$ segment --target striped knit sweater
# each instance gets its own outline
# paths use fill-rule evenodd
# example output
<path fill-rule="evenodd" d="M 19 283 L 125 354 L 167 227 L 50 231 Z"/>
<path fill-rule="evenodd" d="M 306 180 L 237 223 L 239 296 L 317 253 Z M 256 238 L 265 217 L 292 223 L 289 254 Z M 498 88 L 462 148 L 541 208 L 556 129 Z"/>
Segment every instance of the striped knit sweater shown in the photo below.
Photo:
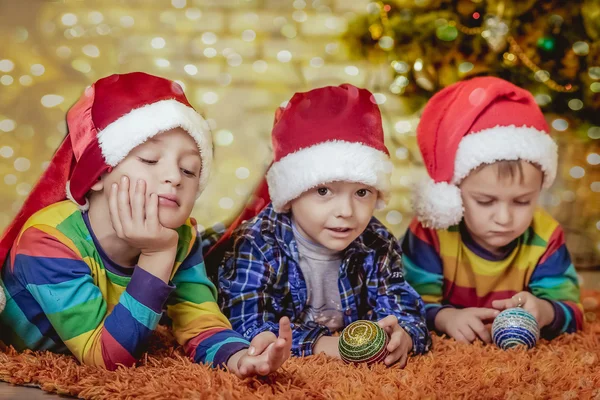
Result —
<path fill-rule="evenodd" d="M 216 301 L 216 288 L 207 278 L 195 222 L 191 219 L 178 229 L 179 239 L 175 264 L 169 285 L 140 268 L 121 267 L 110 260 L 100 246 L 91 229 L 87 215 L 81 213 L 73 203 L 64 201 L 45 208 L 29 219 L 14 244 L 2 270 L 2 280 L 7 299 L 7 306 L 0 316 L 0 339 L 18 349 L 46 350 L 62 353 L 71 353 L 83 363 L 113 369 L 119 364 L 130 366 L 137 361 L 145 349 L 151 332 L 156 328 L 165 306 L 172 323 L 175 337 L 194 361 L 201 363 L 224 364 L 233 353 L 248 347 L 248 342 L 231 329 L 230 323 L 220 311 Z"/>
<path fill-rule="evenodd" d="M 428 327 L 433 330 L 436 315 L 442 308 L 491 307 L 492 300 L 509 298 L 521 291 L 528 291 L 540 298 L 550 300 L 555 312 L 555 317 L 551 324 L 542 329 L 542 336 L 549 339 L 566 332 L 573 332 L 582 328 L 583 313 L 579 298 L 579 287 L 576 273 L 565 244 L 563 231 L 559 224 L 545 211 L 538 209 L 528 230 L 504 249 L 504 254 L 496 256 L 477 245 L 470 236 L 463 223 L 445 230 L 436 230 L 423 227 L 416 219 L 412 221 L 402 244 L 404 266 L 407 280 L 423 298 L 426 304 Z"/>

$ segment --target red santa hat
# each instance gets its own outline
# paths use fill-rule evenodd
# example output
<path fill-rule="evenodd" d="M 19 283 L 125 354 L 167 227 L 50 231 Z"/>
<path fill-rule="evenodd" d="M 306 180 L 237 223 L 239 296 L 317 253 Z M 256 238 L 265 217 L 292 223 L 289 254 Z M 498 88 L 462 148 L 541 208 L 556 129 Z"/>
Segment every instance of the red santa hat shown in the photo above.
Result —
<path fill-rule="evenodd" d="M 209 126 L 201 115 L 195 111 L 186 98 L 180 85 L 173 81 L 139 72 L 119 75 L 115 74 L 99 80 L 88 88 L 67 114 L 68 134 L 53 157 L 48 167 L 24 203 L 22 208 L 0 240 L 0 269 L 20 230 L 30 216 L 47 206 L 69 198 L 83 210 L 88 208 L 87 193 L 103 173 L 109 172 L 126 157 L 131 150 L 159 133 L 179 127 L 187 131 L 197 144 L 201 157 L 200 192 L 206 186 L 212 163 L 212 141 Z"/>
<path fill-rule="evenodd" d="M 417 131 L 418 144 L 430 179 L 418 184 L 413 202 L 414 210 L 419 220 L 426 226 L 438 229 L 445 229 L 460 222 L 463 216 L 463 207 L 459 184 L 472 170 L 483 164 L 490 164 L 503 160 L 524 160 L 538 165 L 544 173 L 544 187 L 551 186 L 556 176 L 557 164 L 557 146 L 550 136 L 548 126 L 540 109 L 529 92 L 501 79 L 493 77 L 479 77 L 451 85 L 433 96 L 424 108 Z"/>
<path fill-rule="evenodd" d="M 384 143 L 384 137 L 380 112 L 373 95 L 367 89 L 360 89 L 348 84 L 335 87 L 331 86 L 315 89 L 308 92 L 295 94 L 284 109 L 279 108 L 272 134 L 274 161 L 267 174 L 269 194 L 276 212 L 286 212 L 289 202 L 309 190 L 327 182 L 344 181 L 361 183 L 374 187 L 379 193 L 378 207 L 383 207 L 389 196 L 392 165 L 389 159 L 389 153 Z"/>

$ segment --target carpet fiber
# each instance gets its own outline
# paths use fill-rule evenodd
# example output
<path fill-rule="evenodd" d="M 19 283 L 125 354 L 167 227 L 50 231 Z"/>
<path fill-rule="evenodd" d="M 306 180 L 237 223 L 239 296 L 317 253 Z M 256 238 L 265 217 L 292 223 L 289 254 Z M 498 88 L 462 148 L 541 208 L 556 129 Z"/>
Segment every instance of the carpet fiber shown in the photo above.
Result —
<path fill-rule="evenodd" d="M 452 340 L 435 336 L 433 350 L 427 355 L 411 358 L 405 370 L 377 365 L 371 367 L 347 365 L 322 355 L 286 361 L 282 370 L 268 377 L 240 380 L 227 372 L 193 364 L 182 355 L 166 328 L 160 328 L 154 336 L 148 353 L 136 367 L 112 372 L 79 364 L 73 357 L 57 355 L 46 352 L 31 352 L 17 353 L 11 347 L 0 350 L 0 380 L 18 385 L 37 386 L 46 391 L 88 399 L 156 399 L 179 398 L 204 399 L 306 399 L 345 398 L 409 399 L 416 398 L 443 399 L 461 397 L 499 399 L 537 399 L 548 398 L 571 399 L 600 399 L 600 292 L 583 292 L 582 298 L 586 312 L 586 324 L 583 332 L 562 336 L 551 342 L 542 341 L 532 350 L 516 350 L 502 351 L 491 345 L 461 345 Z"/>

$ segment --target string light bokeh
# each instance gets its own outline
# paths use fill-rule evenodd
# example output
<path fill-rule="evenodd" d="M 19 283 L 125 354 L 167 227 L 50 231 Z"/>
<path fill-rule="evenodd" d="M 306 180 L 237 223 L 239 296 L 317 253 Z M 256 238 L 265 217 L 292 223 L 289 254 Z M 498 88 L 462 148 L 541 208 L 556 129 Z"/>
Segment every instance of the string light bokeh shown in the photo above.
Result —
<path fill-rule="evenodd" d="M 398 95 L 398 89 L 405 86 L 400 74 L 408 66 L 399 61 L 394 65 L 352 58 L 353 50 L 343 37 L 352 21 L 374 7 L 369 0 L 149 0 L 118 1 L 1 2 L 0 32 L 3 41 L 0 57 L 0 229 L 4 229 L 18 210 L 66 133 L 65 113 L 90 83 L 108 74 L 143 71 L 176 80 L 183 86 L 191 103 L 205 115 L 213 131 L 216 162 L 210 185 L 197 202 L 193 215 L 203 227 L 222 229 L 241 208 L 264 173 L 271 157 L 270 132 L 276 107 L 285 104 L 294 92 L 347 82 L 370 89 L 382 110 L 386 139 L 395 168 L 392 176 L 393 196 L 389 206 L 376 214 L 397 236 L 402 235 L 411 219 L 410 185 L 425 175 L 416 141 L 415 131 L 423 101 Z M 545 204 L 562 222 L 577 219 L 580 226 L 568 232 L 569 245 L 580 255 L 580 265 L 600 260 L 600 151 L 588 151 L 571 143 L 560 157 L 570 162 L 562 166 L 557 185 L 543 197 Z M 558 115 L 550 117 L 554 136 L 561 142 L 561 133 L 571 128 L 568 121 Z M 600 127 L 591 126 L 584 135 L 598 142 Z M 460 68 L 467 71 L 470 67 L 463 63 Z M 418 70 L 419 64 L 409 66 Z"/>

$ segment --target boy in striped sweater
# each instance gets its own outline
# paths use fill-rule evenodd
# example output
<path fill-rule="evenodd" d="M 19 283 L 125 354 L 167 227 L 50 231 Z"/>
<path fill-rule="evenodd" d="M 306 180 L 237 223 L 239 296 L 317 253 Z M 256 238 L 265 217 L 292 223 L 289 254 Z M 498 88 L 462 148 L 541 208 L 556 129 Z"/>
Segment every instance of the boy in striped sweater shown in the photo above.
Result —
<path fill-rule="evenodd" d="M 462 342 L 491 341 L 489 324 L 503 308 L 521 307 L 533 314 L 541 329 L 542 338 L 550 339 L 566 332 L 574 332 L 582 328 L 583 316 L 576 273 L 565 245 L 563 230 L 549 214 L 537 206 L 540 191 L 554 182 L 557 166 L 557 146 L 550 137 L 544 117 L 531 94 L 499 78 L 483 77 L 454 84 L 435 95 L 425 107 L 417 132 L 418 143 L 430 178 L 417 188 L 414 205 L 416 217 L 412 222 L 402 244 L 403 260 L 407 279 L 425 300 L 428 327 Z"/>
<path fill-rule="evenodd" d="M 142 73 L 107 76 L 89 87 L 67 114 L 69 133 L 21 210 L 0 241 L 1 294 L 7 299 L 0 304 L 0 339 L 18 349 L 46 350 L 74 355 L 81 363 L 115 369 L 118 365 L 131 366 L 139 359 L 165 308 L 172 321 L 174 336 L 194 361 L 228 368 L 240 377 L 273 372 L 290 356 L 291 331 L 288 319 L 282 319 L 278 338 L 269 331 L 249 342 L 234 331 L 216 303 L 216 287 L 206 276 L 201 244 L 191 212 L 196 199 L 206 185 L 212 163 L 212 143 L 207 122 L 191 107 L 178 83 Z"/>

